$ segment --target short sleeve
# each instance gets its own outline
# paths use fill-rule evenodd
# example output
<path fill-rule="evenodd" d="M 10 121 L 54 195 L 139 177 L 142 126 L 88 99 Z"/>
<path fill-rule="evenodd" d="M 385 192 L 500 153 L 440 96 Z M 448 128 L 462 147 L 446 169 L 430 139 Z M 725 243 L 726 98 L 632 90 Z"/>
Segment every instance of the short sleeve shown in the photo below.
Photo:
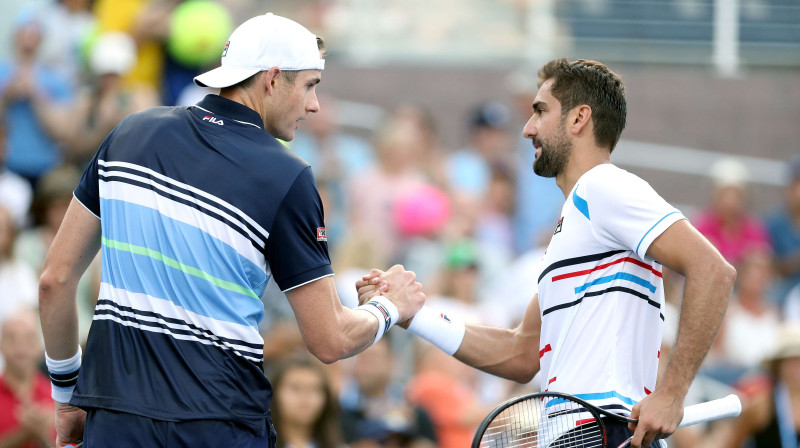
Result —
<path fill-rule="evenodd" d="M 650 244 L 675 222 L 685 218 L 681 212 L 661 198 L 647 182 L 626 171 L 611 166 L 602 172 L 592 176 L 576 188 L 575 194 L 579 194 L 577 201 L 581 198 L 585 198 L 584 208 L 587 212 L 593 230 L 598 239 L 607 246 L 633 250 L 640 258 L 644 259 Z"/>
<path fill-rule="evenodd" d="M 283 292 L 323 277 L 334 274 L 330 264 L 322 203 L 310 167 L 306 167 L 297 177 L 281 202 L 271 226 L 266 250 L 266 257 L 275 281 Z"/>
<path fill-rule="evenodd" d="M 99 188 L 99 175 L 100 161 L 104 159 L 108 149 L 112 141 L 118 125 L 105 139 L 101 144 L 96 154 L 91 160 L 84 171 L 80 181 L 73 193 L 75 197 L 82 205 L 99 219 L 100 215 Z"/>

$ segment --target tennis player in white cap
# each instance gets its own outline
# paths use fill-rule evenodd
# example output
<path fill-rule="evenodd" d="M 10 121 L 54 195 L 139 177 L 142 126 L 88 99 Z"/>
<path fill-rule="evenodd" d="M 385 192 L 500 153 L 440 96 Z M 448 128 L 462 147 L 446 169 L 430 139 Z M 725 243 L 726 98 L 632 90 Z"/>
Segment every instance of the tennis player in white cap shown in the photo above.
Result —
<path fill-rule="evenodd" d="M 309 351 L 326 363 L 356 354 L 376 342 L 394 323 L 411 318 L 426 299 L 413 275 L 398 266 L 389 270 L 392 292 L 352 310 L 341 307 L 332 277 L 322 206 L 309 165 L 289 152 L 276 138 L 291 141 L 300 121 L 319 109 L 315 89 L 324 67 L 322 40 L 292 20 L 269 14 L 250 19 L 235 30 L 222 51 L 221 67 L 196 77 L 197 84 L 221 89 L 220 95 L 210 95 L 191 107 L 159 107 L 129 116 L 110 133 L 87 168 L 45 262 L 40 289 L 41 318 L 57 413 L 58 446 L 83 440 L 84 447 L 274 447 L 277 438 L 268 413 L 273 390 L 262 372 L 263 341 L 257 329 L 265 311 L 260 300 L 270 276 L 286 293 Z M 84 357 L 79 350 L 75 292 L 79 278 L 98 250 L 102 251 L 102 284 Z"/>

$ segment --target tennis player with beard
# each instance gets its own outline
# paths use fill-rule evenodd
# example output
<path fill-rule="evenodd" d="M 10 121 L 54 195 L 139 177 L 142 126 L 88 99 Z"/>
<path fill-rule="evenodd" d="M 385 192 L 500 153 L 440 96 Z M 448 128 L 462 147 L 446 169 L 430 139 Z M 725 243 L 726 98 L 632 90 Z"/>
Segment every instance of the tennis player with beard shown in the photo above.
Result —
<path fill-rule="evenodd" d="M 656 439 L 668 437 L 682 420 L 684 397 L 720 327 L 737 273 L 711 244 L 678 211 L 659 196 L 646 181 L 610 163 L 610 156 L 626 124 L 626 100 L 621 78 L 599 62 L 586 60 L 569 61 L 563 58 L 548 62 L 539 72 L 539 90 L 534 100 L 532 116 L 522 132 L 532 141 L 536 156 L 533 169 L 539 176 L 554 177 L 566 200 L 538 274 L 538 293 L 532 299 L 521 324 L 514 330 L 464 324 L 423 306 L 407 328 L 467 364 L 492 374 L 525 383 L 541 370 L 541 389 L 574 395 L 600 407 L 639 420 L 636 426 L 608 421 L 609 446 L 617 446 L 633 434 L 633 447 L 651 446 Z M 659 385 L 656 381 L 662 335 L 664 303 L 662 265 L 686 276 L 677 342 Z M 380 280 L 381 271 L 373 271 L 356 284 L 363 303 L 379 286 L 382 291 L 391 290 L 391 283 Z M 496 297 L 499 307 L 504 298 Z"/>

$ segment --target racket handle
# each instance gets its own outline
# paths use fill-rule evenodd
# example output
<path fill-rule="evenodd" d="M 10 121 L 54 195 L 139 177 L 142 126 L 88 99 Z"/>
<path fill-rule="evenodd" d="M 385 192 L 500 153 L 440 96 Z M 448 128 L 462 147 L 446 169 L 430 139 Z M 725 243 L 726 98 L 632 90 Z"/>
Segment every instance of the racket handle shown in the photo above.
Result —
<path fill-rule="evenodd" d="M 703 403 L 686 407 L 684 411 L 684 417 L 678 427 L 683 427 L 693 425 L 717 419 L 729 417 L 736 417 L 741 413 L 742 407 L 740 399 L 736 395 L 732 394 L 723 398 Z"/>

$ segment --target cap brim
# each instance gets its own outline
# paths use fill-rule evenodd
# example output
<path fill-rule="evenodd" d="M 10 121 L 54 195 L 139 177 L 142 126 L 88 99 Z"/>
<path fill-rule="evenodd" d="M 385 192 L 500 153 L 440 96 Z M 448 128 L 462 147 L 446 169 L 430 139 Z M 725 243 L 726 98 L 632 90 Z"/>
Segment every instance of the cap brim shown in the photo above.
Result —
<path fill-rule="evenodd" d="M 262 70 L 258 68 L 234 68 L 222 66 L 204 73 L 195 77 L 194 82 L 201 87 L 222 88 L 229 87 L 240 82 Z"/>

